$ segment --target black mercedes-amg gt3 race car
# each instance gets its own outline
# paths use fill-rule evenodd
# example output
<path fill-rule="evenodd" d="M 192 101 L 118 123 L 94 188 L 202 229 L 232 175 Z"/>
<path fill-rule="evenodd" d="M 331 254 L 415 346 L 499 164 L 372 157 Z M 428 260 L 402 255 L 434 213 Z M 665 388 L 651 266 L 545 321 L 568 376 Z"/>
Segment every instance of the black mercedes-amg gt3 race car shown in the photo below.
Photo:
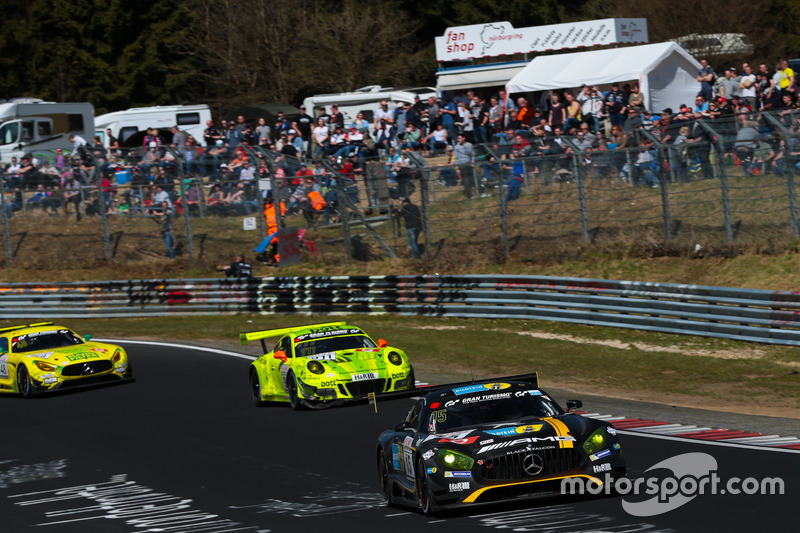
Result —
<path fill-rule="evenodd" d="M 576 493 L 575 485 L 591 483 L 594 491 L 627 473 L 615 429 L 607 422 L 583 417 L 571 411 L 582 406 L 580 401 L 569 400 L 566 412 L 539 386 L 536 373 L 453 387 L 429 393 L 416 400 L 404 420 L 381 434 L 377 448 L 377 464 L 382 492 L 388 506 L 399 504 L 419 507 L 426 516 L 447 507 L 503 501 L 549 494 Z"/>

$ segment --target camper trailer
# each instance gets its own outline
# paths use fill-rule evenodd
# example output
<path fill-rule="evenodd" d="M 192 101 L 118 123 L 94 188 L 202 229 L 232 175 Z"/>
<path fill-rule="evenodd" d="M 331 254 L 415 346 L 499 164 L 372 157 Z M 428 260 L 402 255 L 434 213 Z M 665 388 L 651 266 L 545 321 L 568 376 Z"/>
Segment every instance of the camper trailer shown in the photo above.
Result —
<path fill-rule="evenodd" d="M 423 102 L 427 101 L 427 97 L 436 96 L 436 90 L 432 87 L 425 87 L 405 89 L 384 88 L 380 86 L 374 85 L 361 88 L 353 92 L 317 95 L 306 98 L 303 103 L 308 113 L 315 118 L 322 113 L 320 108 L 324 108 L 329 111 L 331 105 L 336 104 L 343 115 L 346 123 L 354 120 L 359 112 L 363 113 L 366 120 L 372 123 L 373 113 L 379 109 L 381 100 L 386 100 L 392 106 L 399 102 L 414 104 L 416 95 L 420 97 Z"/>
<path fill-rule="evenodd" d="M 68 138 L 70 134 L 76 134 L 88 140 L 94 131 L 94 109 L 91 103 L 66 103 L 46 102 L 40 99 L 28 98 L 15 98 L 0 105 L 0 159 L 5 162 L 9 162 L 13 156 L 19 158 L 28 153 L 35 153 L 58 149 L 71 150 L 73 145 Z"/>
<path fill-rule="evenodd" d="M 112 133 L 118 140 L 121 146 L 125 146 L 127 141 L 135 134 L 151 128 L 158 129 L 167 142 L 171 137 L 170 128 L 176 126 L 181 130 L 194 137 L 198 142 L 202 143 L 207 120 L 211 120 L 211 113 L 208 105 L 176 105 L 172 106 L 158 106 L 134 108 L 108 113 L 95 118 L 96 135 L 100 136 L 104 145 L 108 147 L 108 139 L 105 131 L 110 128 Z"/>

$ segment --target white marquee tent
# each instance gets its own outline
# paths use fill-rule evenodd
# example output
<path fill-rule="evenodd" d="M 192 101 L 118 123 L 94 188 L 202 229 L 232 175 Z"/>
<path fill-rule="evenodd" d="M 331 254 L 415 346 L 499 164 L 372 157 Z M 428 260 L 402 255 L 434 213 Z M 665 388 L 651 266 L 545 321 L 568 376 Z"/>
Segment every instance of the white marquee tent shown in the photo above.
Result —
<path fill-rule="evenodd" d="M 601 86 L 605 90 L 613 82 L 624 83 L 638 81 L 645 100 L 645 108 L 658 113 L 667 107 L 677 111 L 681 103 L 691 107 L 701 86 L 695 78 L 702 65 L 675 42 L 669 42 L 637 46 L 543 56 L 538 56 L 508 82 L 506 88 L 509 94 L 548 90 L 576 88 L 583 84 Z"/>

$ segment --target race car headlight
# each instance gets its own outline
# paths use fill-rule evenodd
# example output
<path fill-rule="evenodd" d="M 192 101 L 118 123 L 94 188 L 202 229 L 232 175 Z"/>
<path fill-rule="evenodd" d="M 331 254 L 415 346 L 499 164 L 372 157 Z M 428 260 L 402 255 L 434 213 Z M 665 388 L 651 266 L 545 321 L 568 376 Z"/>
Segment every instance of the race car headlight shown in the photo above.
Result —
<path fill-rule="evenodd" d="M 396 352 L 390 352 L 387 357 L 390 363 L 394 365 L 399 366 L 402 364 L 402 357 Z"/>
<path fill-rule="evenodd" d="M 112 358 L 112 361 L 115 363 L 119 362 L 122 356 L 119 350 L 116 350 Z"/>
<path fill-rule="evenodd" d="M 588 439 L 584 442 L 583 447 L 585 451 L 589 454 L 593 454 L 597 452 L 606 447 L 606 441 L 605 428 L 601 427 L 591 434 Z"/>
<path fill-rule="evenodd" d="M 474 463 L 474 459 L 461 453 L 444 449 L 440 449 L 438 452 L 440 461 L 448 468 L 458 470 L 470 470 Z"/>
<path fill-rule="evenodd" d="M 325 367 L 318 361 L 312 360 L 307 363 L 307 368 L 311 373 L 316 374 L 321 374 L 325 372 Z"/>
<path fill-rule="evenodd" d="M 56 366 L 45 361 L 35 361 L 35 365 L 41 370 L 46 372 L 50 372 L 55 371 L 57 367 Z"/>

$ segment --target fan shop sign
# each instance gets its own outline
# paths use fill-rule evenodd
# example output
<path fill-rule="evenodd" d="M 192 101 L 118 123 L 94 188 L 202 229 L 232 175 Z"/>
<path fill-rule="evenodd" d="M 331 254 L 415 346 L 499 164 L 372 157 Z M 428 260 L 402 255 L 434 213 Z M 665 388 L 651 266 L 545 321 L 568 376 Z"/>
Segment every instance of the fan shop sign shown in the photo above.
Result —
<path fill-rule="evenodd" d="M 443 36 L 435 38 L 437 61 L 444 62 L 558 50 L 619 44 L 648 43 L 647 22 L 645 18 L 625 19 L 613 19 L 606 19 L 549 25 L 515 29 L 509 22 L 497 22 L 448 28 Z"/>

